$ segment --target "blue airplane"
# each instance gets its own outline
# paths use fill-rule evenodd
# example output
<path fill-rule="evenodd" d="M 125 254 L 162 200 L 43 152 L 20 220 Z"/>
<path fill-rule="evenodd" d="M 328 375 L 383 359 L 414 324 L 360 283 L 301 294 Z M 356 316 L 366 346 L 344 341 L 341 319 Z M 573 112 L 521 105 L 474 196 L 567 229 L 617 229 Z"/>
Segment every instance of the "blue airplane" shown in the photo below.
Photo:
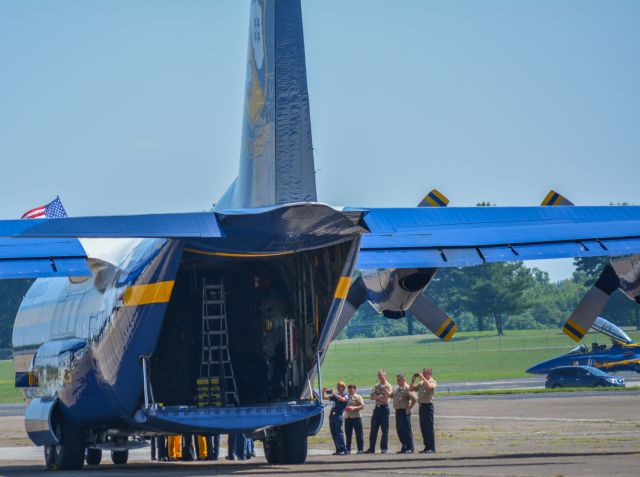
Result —
<path fill-rule="evenodd" d="M 334 208 L 317 200 L 300 0 L 251 0 L 245 100 L 239 174 L 211 212 L 0 221 L 0 278 L 36 278 L 19 308 L 13 334 L 16 385 L 23 387 L 28 403 L 25 418 L 26 431 L 35 445 L 44 446 L 45 463 L 49 469 L 76 469 L 100 462 L 102 451 L 110 451 L 113 462 L 126 463 L 128 450 L 143 445 L 151 435 L 247 432 L 262 440 L 268 463 L 303 463 L 307 456 L 307 437 L 318 433 L 323 419 L 320 366 L 332 339 L 343 329 L 358 308 L 368 302 L 385 318 L 400 319 L 410 312 L 441 339 L 450 340 L 457 329 L 455 322 L 422 294 L 439 267 L 465 267 L 505 261 L 564 257 L 625 256 L 586 298 L 568 324 L 577 335 L 591 326 L 608 294 L 618 287 L 637 300 L 638 258 L 640 251 L 640 207 L 446 207 L 446 200 L 435 190 L 417 208 Z M 627 266 L 624 281 L 618 272 Z"/>
<path fill-rule="evenodd" d="M 528 374 L 545 374 L 555 367 L 562 366 L 584 365 L 596 367 L 608 372 L 629 371 L 640 373 L 640 344 L 635 343 L 623 330 L 601 317 L 598 317 L 592 326 L 593 329 L 611 338 L 612 344 L 608 346 L 603 344 L 593 343 L 590 350 L 586 344 L 581 344 L 567 353 L 541 362 L 527 369 Z"/>

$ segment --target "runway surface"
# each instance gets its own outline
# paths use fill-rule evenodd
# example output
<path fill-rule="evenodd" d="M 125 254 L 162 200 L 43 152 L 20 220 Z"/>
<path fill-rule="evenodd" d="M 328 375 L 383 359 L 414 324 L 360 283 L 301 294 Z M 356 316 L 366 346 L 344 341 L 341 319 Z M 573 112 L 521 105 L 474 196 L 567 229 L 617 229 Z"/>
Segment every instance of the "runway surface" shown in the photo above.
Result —
<path fill-rule="evenodd" d="M 244 475 L 341 475 L 345 474 L 511 476 L 640 476 L 640 421 L 639 392 L 590 392 L 535 395 L 522 399 L 511 396 L 468 396 L 440 398 L 436 405 L 438 453 L 431 455 L 415 454 L 407 456 L 392 453 L 400 448 L 392 421 L 390 454 L 331 456 L 332 444 L 326 423 L 320 435 L 310 439 L 310 452 L 307 464 L 296 466 L 269 466 L 261 456 L 249 462 L 177 463 L 150 462 L 147 448 L 132 452 L 131 463 L 120 467 L 110 464 L 106 454 L 102 465 L 92 468 L 86 467 L 80 475 L 95 476 L 155 475 L 162 476 Z M 45 474 L 42 462 L 42 450 L 31 446 L 25 435 L 21 416 L 0 416 L 0 475 L 20 476 Z M 417 416 L 413 414 L 413 433 L 419 450 L 421 442 Z M 364 413 L 365 433 L 367 434 L 371 408 L 367 407 Z M 79 475 L 62 472 L 48 475 Z"/>

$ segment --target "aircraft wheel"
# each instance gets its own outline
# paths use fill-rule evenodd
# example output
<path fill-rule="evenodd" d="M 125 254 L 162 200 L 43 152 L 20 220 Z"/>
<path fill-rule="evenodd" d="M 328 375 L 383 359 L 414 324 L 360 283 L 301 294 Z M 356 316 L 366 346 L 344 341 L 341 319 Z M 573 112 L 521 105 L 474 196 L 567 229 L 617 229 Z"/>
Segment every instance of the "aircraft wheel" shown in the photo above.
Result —
<path fill-rule="evenodd" d="M 99 465 L 101 461 L 102 457 L 102 451 L 101 449 L 91 448 L 87 448 L 86 451 L 86 455 L 85 459 L 87 465 Z"/>
<path fill-rule="evenodd" d="M 82 469 L 85 459 L 85 435 L 83 430 L 68 422 L 63 422 L 59 420 L 55 425 L 55 434 L 59 441 L 57 445 L 53 446 L 53 467 L 57 470 L 78 470 Z M 47 458 L 45 449 L 45 459 Z"/>
<path fill-rule="evenodd" d="M 267 439 L 265 438 L 263 442 L 264 453 L 266 459 L 269 464 L 281 464 L 280 455 L 280 449 L 278 443 L 276 439 Z"/>
<path fill-rule="evenodd" d="M 266 460 L 271 464 L 301 464 L 306 461 L 307 453 L 307 434 L 306 421 L 302 420 L 288 425 L 277 428 L 272 437 L 264 440 L 264 447 Z"/>
<path fill-rule="evenodd" d="M 128 462 L 129 452 L 128 450 L 124 450 L 120 451 L 111 451 L 111 459 L 114 464 L 119 465 L 123 465 L 127 463 Z"/>
<path fill-rule="evenodd" d="M 56 446 L 52 445 L 45 445 L 44 448 L 45 465 L 48 470 L 54 470 L 55 468 L 55 450 Z"/>

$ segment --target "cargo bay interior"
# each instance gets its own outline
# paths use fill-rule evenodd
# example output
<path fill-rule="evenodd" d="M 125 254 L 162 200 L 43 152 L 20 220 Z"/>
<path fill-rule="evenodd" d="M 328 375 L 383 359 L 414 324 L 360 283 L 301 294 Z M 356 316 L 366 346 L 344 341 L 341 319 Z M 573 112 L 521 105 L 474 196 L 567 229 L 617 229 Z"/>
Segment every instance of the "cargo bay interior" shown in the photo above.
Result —
<path fill-rule="evenodd" d="M 333 299 L 333 295 L 351 244 L 350 241 L 320 249 L 265 258 L 230 257 L 211 254 L 207 260 L 202 260 L 202 252 L 185 251 L 156 349 L 151 358 L 150 378 L 155 400 L 166 405 L 197 405 L 202 406 L 257 405 L 298 399 L 308 385 L 306 375 L 316 364 L 317 342 Z M 206 391 L 202 386 L 203 382 L 210 383 Z"/>

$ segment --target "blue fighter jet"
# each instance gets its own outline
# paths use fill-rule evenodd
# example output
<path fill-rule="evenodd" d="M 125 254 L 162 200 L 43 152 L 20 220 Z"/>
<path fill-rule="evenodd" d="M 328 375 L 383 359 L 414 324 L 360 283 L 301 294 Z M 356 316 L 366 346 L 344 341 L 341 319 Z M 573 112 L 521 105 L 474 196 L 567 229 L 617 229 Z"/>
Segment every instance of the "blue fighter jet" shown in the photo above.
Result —
<path fill-rule="evenodd" d="M 613 371 L 630 371 L 640 373 L 640 345 L 633 342 L 626 333 L 616 326 L 603 318 L 598 317 L 592 326 L 593 329 L 611 338 L 612 344 L 608 346 L 603 344 L 593 343 L 590 349 L 586 344 L 581 344 L 565 354 L 537 363 L 526 371 L 532 374 L 547 374 L 551 369 L 561 366 L 575 366 L 580 365 L 596 367 L 608 372 Z"/>
<path fill-rule="evenodd" d="M 434 190 L 416 208 L 335 208 L 317 201 L 300 0 L 251 0 L 243 131 L 238 176 L 211 212 L 0 221 L 0 278 L 36 278 L 18 311 L 13 334 L 16 385 L 23 387 L 28 403 L 25 419 L 28 435 L 36 445 L 43 446 L 46 465 L 52 469 L 80 469 L 86 461 L 96 465 L 103 451 L 111 451 L 114 462 L 125 463 L 128 451 L 155 435 L 246 432 L 263 441 L 268 463 L 303 463 L 307 455 L 307 436 L 317 434 L 322 423 L 320 366 L 332 339 L 343 329 L 358 308 L 368 302 L 386 319 L 401 319 L 410 312 L 441 339 L 450 340 L 457 330 L 455 322 L 422 294 L 439 267 L 465 267 L 505 261 L 567 257 L 626 256 L 610 268 L 569 321 L 567 330 L 576 337 L 585 334 L 616 287 L 638 301 L 640 238 L 640 207 L 573 207 L 551 196 L 550 207 L 445 207 L 446 199 Z"/>

